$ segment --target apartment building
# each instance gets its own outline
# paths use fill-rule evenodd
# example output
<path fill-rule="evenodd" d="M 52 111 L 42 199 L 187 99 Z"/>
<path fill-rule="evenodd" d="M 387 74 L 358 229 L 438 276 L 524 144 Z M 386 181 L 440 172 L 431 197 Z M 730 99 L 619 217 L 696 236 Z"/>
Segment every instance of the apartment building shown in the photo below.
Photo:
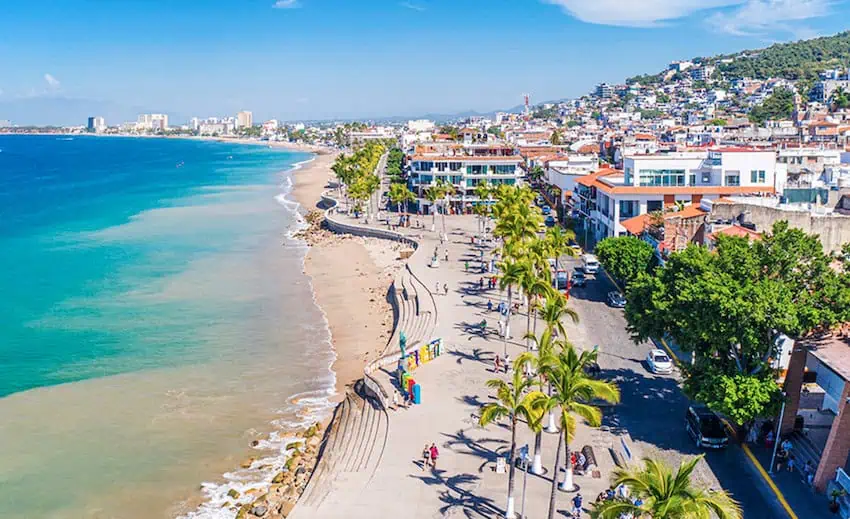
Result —
<path fill-rule="evenodd" d="M 481 201 L 475 194 L 475 188 L 482 183 L 493 185 L 507 184 L 511 185 L 520 183 L 525 171 L 520 167 L 524 160 L 517 152 L 515 147 L 504 144 L 482 144 L 434 143 L 417 145 L 408 159 L 411 170 L 411 189 L 417 194 L 419 206 L 425 214 L 431 211 L 430 204 L 425 195 L 427 188 L 441 181 L 451 184 L 456 192 L 448 198 L 453 212 L 465 212 Z"/>
<path fill-rule="evenodd" d="M 624 160 L 623 170 L 604 169 L 577 179 L 573 203 L 579 215 L 587 219 L 596 239 L 627 234 L 628 230 L 621 224 L 624 220 L 655 211 L 662 211 L 677 205 L 699 205 L 702 200 L 734 195 L 766 196 L 783 191 L 786 180 L 786 167 L 777 163 L 775 151 L 743 148 L 717 148 L 700 151 L 628 156 Z"/>

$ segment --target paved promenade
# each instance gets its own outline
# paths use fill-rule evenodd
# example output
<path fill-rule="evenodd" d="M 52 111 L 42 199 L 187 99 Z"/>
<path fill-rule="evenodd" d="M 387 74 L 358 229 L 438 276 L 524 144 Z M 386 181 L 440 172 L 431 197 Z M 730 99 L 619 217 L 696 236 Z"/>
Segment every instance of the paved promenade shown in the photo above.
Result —
<path fill-rule="evenodd" d="M 417 218 L 426 228 L 402 230 L 419 241 L 423 254 L 414 255 L 409 266 L 430 290 L 441 289 L 436 299 L 438 321 L 434 336 L 443 338 L 446 354 L 414 371 L 414 378 L 422 385 L 422 404 L 390 413 L 389 436 L 381 463 L 365 490 L 346 491 L 344 486 L 333 489 L 319 517 L 339 517 L 341 509 L 351 519 L 398 516 L 418 518 L 453 517 L 496 517 L 504 514 L 507 475 L 495 473 L 495 460 L 509 450 L 510 432 L 508 426 L 477 427 L 477 414 L 481 406 L 493 400 L 485 382 L 497 375 L 493 373 L 493 357 L 503 352 L 503 344 L 497 333 L 498 314 L 485 309 L 488 298 L 498 305 L 499 290 L 479 290 L 479 248 L 470 244 L 470 235 L 477 233 L 476 217 L 447 217 L 448 243 L 440 245 L 438 233 L 430 231 L 431 216 Z M 602 376 L 617 381 L 623 394 L 623 405 L 605 409 L 605 425 L 597 430 L 580 424 L 572 448 L 593 445 L 602 477 L 576 476 L 586 505 L 606 486 L 614 464 L 609 451 L 627 431 L 634 439 L 635 456 L 654 455 L 677 464 L 682 457 L 699 453 L 681 429 L 686 403 L 673 376 L 650 375 L 641 363 L 651 345 L 634 345 L 627 337 L 622 311 L 607 307 L 603 299 L 612 286 L 602 277 L 589 282 L 587 288 L 574 290 L 570 302 L 582 320 L 577 326 L 567 322 L 568 337 L 580 350 L 600 345 Z M 744 505 L 747 518 L 776 518 L 784 515 L 738 452 L 733 449 L 709 455 L 697 470 L 697 477 L 708 486 L 729 488 Z M 525 510 L 528 517 L 546 517 L 552 473 L 542 476 L 528 475 Z M 506 345 L 512 359 L 525 350 L 525 309 L 511 321 L 514 340 Z M 419 459 L 424 444 L 436 443 L 441 453 L 436 470 L 422 470 Z M 543 463 L 551 469 L 558 436 L 543 434 Z M 515 494 L 517 513 L 522 509 L 523 473 L 518 470 Z M 518 447 L 527 444 L 533 449 L 533 435 L 521 425 L 517 437 Z M 572 494 L 558 492 L 558 512 L 569 511 Z M 427 263 L 435 246 L 439 250 L 440 266 L 432 269 Z M 475 325 L 485 319 L 489 327 L 483 334 Z M 463 271 L 467 260 L 473 273 Z M 489 259 L 491 248 L 485 248 L 485 259 Z M 384 373 L 384 380 L 389 386 L 390 374 Z M 449 261 L 443 257 L 447 248 Z M 448 285 L 448 295 L 441 288 Z"/>

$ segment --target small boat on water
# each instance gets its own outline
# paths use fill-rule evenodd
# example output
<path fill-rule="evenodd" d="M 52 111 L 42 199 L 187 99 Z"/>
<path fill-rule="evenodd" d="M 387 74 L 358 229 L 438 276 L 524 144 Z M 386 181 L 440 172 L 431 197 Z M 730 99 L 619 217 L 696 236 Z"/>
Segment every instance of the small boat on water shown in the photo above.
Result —
<path fill-rule="evenodd" d="M 180 161 L 176 164 L 176 168 L 180 168 L 184 165 L 184 161 Z"/>

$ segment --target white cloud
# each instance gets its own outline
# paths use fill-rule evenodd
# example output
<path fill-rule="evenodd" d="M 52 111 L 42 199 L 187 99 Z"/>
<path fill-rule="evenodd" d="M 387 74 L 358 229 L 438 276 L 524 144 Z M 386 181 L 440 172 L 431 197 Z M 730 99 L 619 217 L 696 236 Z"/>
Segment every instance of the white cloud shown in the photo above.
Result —
<path fill-rule="evenodd" d="M 44 79 L 48 85 L 50 89 L 56 90 L 60 88 L 61 84 L 59 80 L 49 73 L 44 73 Z"/>
<path fill-rule="evenodd" d="M 299 8 L 300 6 L 297 0 L 278 0 L 273 4 L 273 8 L 280 9 L 286 9 Z"/>
<path fill-rule="evenodd" d="M 655 26 L 662 22 L 683 18 L 696 12 L 723 7 L 728 7 L 742 4 L 746 0 L 542 0 L 548 3 L 561 6 L 568 14 L 582 21 L 589 23 L 620 26 L 647 27 Z"/>
<path fill-rule="evenodd" d="M 408 2 L 404 2 L 399 5 L 408 9 L 421 12 L 426 10 L 424 6 L 418 5 Z"/>
<path fill-rule="evenodd" d="M 835 1 L 831 0 L 750 0 L 730 12 L 719 12 L 712 15 L 708 20 L 709 24 L 719 31 L 735 35 L 751 36 L 779 31 L 792 33 L 799 38 L 811 37 L 816 32 L 807 26 L 803 22 L 828 15 Z"/>

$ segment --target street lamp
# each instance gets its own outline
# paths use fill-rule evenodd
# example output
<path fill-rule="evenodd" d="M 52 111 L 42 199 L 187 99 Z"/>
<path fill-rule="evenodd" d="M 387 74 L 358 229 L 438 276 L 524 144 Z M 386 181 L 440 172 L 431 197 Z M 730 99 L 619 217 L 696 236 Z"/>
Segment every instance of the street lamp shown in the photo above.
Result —
<path fill-rule="evenodd" d="M 786 408 L 787 393 L 782 392 L 783 399 L 780 416 L 776 431 L 774 445 L 770 465 L 768 472 L 771 476 L 774 473 L 775 459 L 778 447 L 780 443 L 780 437 L 781 428 L 784 417 L 785 408 Z"/>

